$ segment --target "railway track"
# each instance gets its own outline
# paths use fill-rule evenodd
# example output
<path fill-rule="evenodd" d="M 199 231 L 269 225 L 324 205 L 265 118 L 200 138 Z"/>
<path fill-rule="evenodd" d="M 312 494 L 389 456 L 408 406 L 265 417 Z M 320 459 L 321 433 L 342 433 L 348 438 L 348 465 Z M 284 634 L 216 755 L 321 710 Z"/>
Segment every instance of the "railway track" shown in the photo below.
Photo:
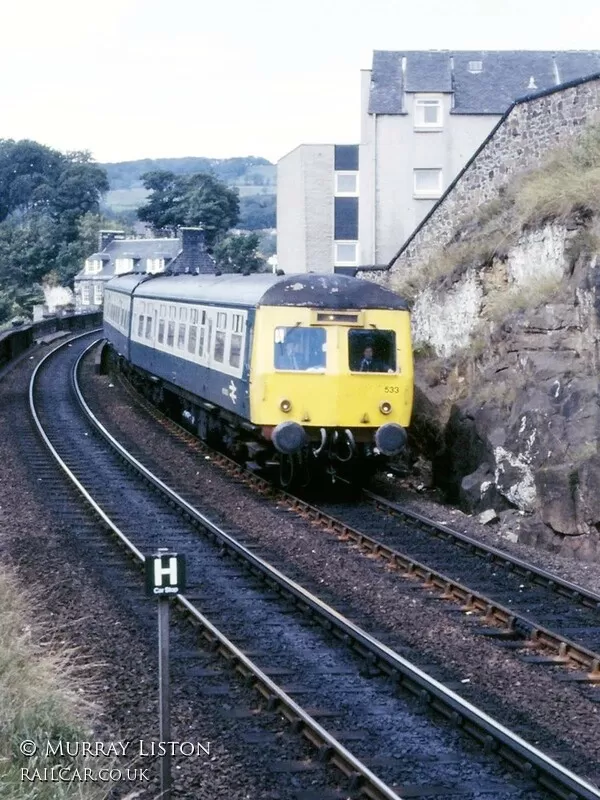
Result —
<path fill-rule="evenodd" d="M 408 689 L 423 705 L 431 708 L 521 769 L 559 797 L 599 797 L 597 790 L 543 755 L 404 659 L 263 561 L 227 531 L 222 530 L 146 470 L 143 478 L 161 495 L 167 494 L 175 516 L 159 496 L 156 506 L 148 501 L 147 489 L 140 489 L 138 476 L 121 477 L 115 467 L 115 456 L 102 447 L 81 419 L 75 422 L 64 394 L 69 383 L 62 377 L 49 379 L 51 403 L 37 414 L 41 427 L 52 427 L 47 441 L 62 458 L 62 466 L 72 480 L 77 481 L 106 523 L 141 563 L 144 551 L 157 546 L 156 529 L 167 526 L 170 541 L 160 541 L 185 552 L 190 542 L 190 522 L 193 531 L 200 527 L 219 543 L 220 549 L 240 559 L 272 589 L 295 608 L 303 609 L 319 625 L 336 634 L 346 659 L 349 644 L 366 658 L 370 664 L 393 679 L 395 688 Z M 284 619 L 264 624 L 278 614 L 266 607 L 250 584 L 227 594 L 233 579 L 227 563 L 224 574 L 219 574 L 214 552 L 200 547 L 201 538 L 194 537 L 194 564 L 192 572 L 199 587 L 210 563 L 210 575 L 215 577 L 207 598 L 216 602 L 215 613 L 220 614 L 227 608 L 225 627 L 230 626 L 229 636 L 215 627 L 198 608 L 193 596 L 181 598 L 180 603 L 202 628 L 203 634 L 254 684 L 259 685 L 271 708 L 276 707 L 319 748 L 320 757 L 331 761 L 353 777 L 355 786 L 360 785 L 366 797 L 396 797 L 395 791 L 387 783 L 394 770 L 385 764 L 386 779 L 382 780 L 302 709 L 282 688 L 277 686 L 230 638 L 240 636 L 241 626 L 235 604 L 250 598 L 252 609 L 247 638 L 256 644 L 256 626 L 272 628 L 286 641 L 305 641 L 306 632 L 289 633 L 291 614 L 284 614 Z M 311 687 L 301 686 L 301 690 L 314 691 L 318 705 L 340 693 L 339 674 L 349 674 L 347 662 L 342 664 L 340 673 L 335 668 L 327 681 L 321 673 L 307 681 Z M 290 671 L 290 651 L 270 651 L 270 669 Z M 377 724 L 369 733 L 366 752 L 385 752 L 385 745 Z M 375 695 L 354 678 L 351 694 L 363 693 L 363 707 L 368 709 Z M 116 504 L 115 480 L 128 496 L 125 506 Z M 137 473 L 145 470 L 121 449 L 120 454 Z M 305 675 L 308 665 L 301 657 L 296 666 L 296 675 Z M 396 738 L 386 743 L 390 753 L 405 745 Z M 136 509 L 135 532 L 131 533 L 131 509 Z M 112 438 L 96 421 L 95 426 L 106 439 Z M 314 644 L 300 648 L 304 654 L 317 648 Z M 323 653 L 318 651 L 312 662 L 322 663 Z M 411 711 L 395 709 L 394 718 Z M 390 703 L 388 682 L 384 701 Z M 76 431 L 76 443 L 66 430 Z M 200 601 L 207 599 L 206 589 L 200 593 Z M 34 406 L 36 393 L 32 387 L 31 400 Z M 103 497 L 101 504 L 91 497 Z M 319 694 L 327 684 L 325 697 Z M 78 401 L 86 408 L 81 394 Z M 89 463 L 95 466 L 90 476 Z M 481 777 L 474 780 L 481 787 Z M 390 720 L 391 706 L 386 712 Z M 382 711 L 379 721 L 387 715 Z"/>
<path fill-rule="evenodd" d="M 528 650 L 521 660 L 535 664 L 565 667 L 563 679 L 592 686 L 600 683 L 600 595 L 447 526 L 429 519 L 366 489 L 362 493 L 362 500 L 371 508 L 367 515 L 364 507 L 322 503 L 317 505 L 279 489 L 226 456 L 208 447 L 176 422 L 167 419 L 150 404 L 136 394 L 136 398 L 157 421 L 197 449 L 207 453 L 231 475 L 237 476 L 261 493 L 272 497 L 342 540 L 353 543 L 368 555 L 382 560 L 402 577 L 418 582 L 428 592 L 436 592 L 441 599 L 454 603 L 466 614 L 479 616 L 488 636 L 495 638 L 503 647 Z M 126 391 L 133 391 L 123 382 Z"/>

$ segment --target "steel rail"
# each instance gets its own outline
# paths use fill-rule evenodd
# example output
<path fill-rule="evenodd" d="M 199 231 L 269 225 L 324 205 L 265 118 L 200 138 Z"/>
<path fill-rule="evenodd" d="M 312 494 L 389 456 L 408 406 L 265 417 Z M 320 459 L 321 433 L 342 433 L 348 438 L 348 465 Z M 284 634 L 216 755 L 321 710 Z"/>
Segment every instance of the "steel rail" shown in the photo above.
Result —
<path fill-rule="evenodd" d="M 587 671 L 586 679 L 591 682 L 600 682 L 600 654 L 593 651 L 539 624 L 533 620 L 505 606 L 411 557 L 394 549 L 302 499 L 274 486 L 223 454 L 213 450 L 183 427 L 159 412 L 136 394 L 136 398 L 161 424 L 165 419 L 169 426 L 202 450 L 211 453 L 211 457 L 231 473 L 240 476 L 264 494 L 269 494 L 282 500 L 297 513 L 319 523 L 342 539 L 350 539 L 362 550 L 385 560 L 389 566 L 402 572 L 404 576 L 422 581 L 425 587 L 439 590 L 443 599 L 463 603 L 463 611 L 482 613 L 484 623 L 502 625 L 506 631 L 522 638 L 524 647 L 551 649 L 555 654 L 547 659 L 558 665 L 571 665 Z M 572 600 L 583 598 L 585 607 L 600 607 L 600 596 L 491 547 L 467 536 L 401 507 L 364 489 L 364 495 L 377 500 L 378 504 L 425 526 L 438 527 L 446 535 L 454 534 L 466 548 L 477 549 L 479 554 L 488 560 L 492 557 L 503 557 L 513 562 L 524 578 L 539 574 L 538 584 L 550 589 L 556 587 Z M 123 382 L 126 392 L 134 393 L 128 384 Z"/>
<path fill-rule="evenodd" d="M 483 543 L 442 523 L 435 522 L 415 512 L 404 508 L 399 504 L 382 497 L 364 488 L 363 494 L 369 501 L 386 511 L 397 516 L 401 516 L 438 533 L 488 560 L 492 557 L 499 562 L 511 568 L 514 572 L 528 580 L 550 588 L 566 597 L 574 599 L 582 605 L 592 608 L 600 608 L 600 595 L 594 592 L 571 582 L 565 580 L 557 575 L 530 564 L 497 548 Z"/>
<path fill-rule="evenodd" d="M 202 626 L 204 635 L 213 641 L 227 654 L 228 659 L 235 661 L 236 669 L 246 675 L 252 675 L 258 685 L 258 689 L 269 701 L 270 711 L 278 708 L 299 733 L 318 748 L 319 758 L 333 764 L 351 779 L 351 788 L 374 800 L 404 800 L 401 796 L 388 786 L 279 687 L 255 664 L 205 617 L 184 595 L 176 595 L 177 602 L 194 620 Z M 103 522 L 131 552 L 135 559 L 143 565 L 145 557 L 140 551 L 109 517 L 87 491 L 58 453 L 44 430 L 35 406 L 34 397 L 35 384 L 41 367 L 47 360 L 68 343 L 63 343 L 40 361 L 33 372 L 29 389 L 29 406 L 37 429 L 44 443 L 67 477 L 76 487 Z M 81 355 L 74 366 L 72 376 L 74 388 L 80 403 L 87 409 L 74 374 L 83 357 L 100 341 L 96 339 Z M 113 440 L 120 454 L 125 451 L 117 442 Z M 146 470 L 140 463 L 141 471 Z M 96 420 L 92 414 L 90 421 Z"/>
<path fill-rule="evenodd" d="M 88 419 L 98 431 L 133 468 L 221 543 L 251 565 L 255 573 L 263 575 L 268 585 L 293 596 L 298 605 L 308 609 L 326 621 L 326 627 L 337 630 L 342 640 L 355 642 L 360 650 L 385 672 L 394 677 L 398 685 L 408 689 L 464 730 L 558 796 L 566 800 L 600 798 L 600 791 L 537 749 L 517 735 L 391 649 L 238 542 L 235 538 L 219 527 L 155 475 L 125 449 L 99 421 L 88 406 L 78 385 L 76 384 L 77 398 Z M 74 375 L 86 352 L 79 357 L 74 369 Z"/>

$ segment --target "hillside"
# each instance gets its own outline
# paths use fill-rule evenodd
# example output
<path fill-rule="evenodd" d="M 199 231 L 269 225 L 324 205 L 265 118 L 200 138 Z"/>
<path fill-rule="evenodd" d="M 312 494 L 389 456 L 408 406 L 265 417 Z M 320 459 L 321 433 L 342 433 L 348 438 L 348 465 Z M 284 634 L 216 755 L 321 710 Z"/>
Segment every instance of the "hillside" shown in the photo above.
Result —
<path fill-rule="evenodd" d="M 106 171 L 110 186 L 103 203 L 105 209 L 116 214 L 121 214 L 135 211 L 145 200 L 147 193 L 142 184 L 141 176 L 148 171 L 165 170 L 179 175 L 201 172 L 211 173 L 228 185 L 237 188 L 240 196 L 241 226 L 253 230 L 275 227 L 276 166 L 264 158 L 249 156 L 224 159 L 214 159 L 199 157 L 148 159 L 100 164 Z"/>

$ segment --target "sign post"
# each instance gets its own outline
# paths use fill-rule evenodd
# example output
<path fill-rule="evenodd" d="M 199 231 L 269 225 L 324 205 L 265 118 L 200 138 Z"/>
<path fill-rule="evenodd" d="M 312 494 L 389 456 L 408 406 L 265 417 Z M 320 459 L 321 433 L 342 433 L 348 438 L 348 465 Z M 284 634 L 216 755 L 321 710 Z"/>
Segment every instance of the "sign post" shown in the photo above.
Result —
<path fill-rule="evenodd" d="M 158 638 L 159 660 L 159 741 L 165 743 L 171 741 L 170 728 L 169 648 L 169 609 L 170 598 L 185 589 L 185 557 L 161 547 L 155 554 L 145 558 L 146 594 L 158 598 Z M 160 766 L 161 800 L 171 800 L 171 754 L 167 746 L 161 758 Z"/>

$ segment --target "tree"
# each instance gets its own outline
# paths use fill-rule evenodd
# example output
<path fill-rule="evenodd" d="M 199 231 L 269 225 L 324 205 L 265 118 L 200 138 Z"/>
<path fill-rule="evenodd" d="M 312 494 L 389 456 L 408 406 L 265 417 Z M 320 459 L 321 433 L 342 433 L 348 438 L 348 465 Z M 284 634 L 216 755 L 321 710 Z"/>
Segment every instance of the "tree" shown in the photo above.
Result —
<path fill-rule="evenodd" d="M 242 273 L 263 271 L 265 267 L 265 260 L 258 254 L 259 238 L 257 234 L 230 235 L 221 240 L 215 248 L 214 255 L 218 268 L 224 272 Z"/>
<path fill-rule="evenodd" d="M 142 176 L 145 188 L 151 192 L 146 204 L 137 209 L 139 219 L 150 224 L 155 231 L 174 233 L 181 226 L 203 227 L 207 244 L 211 246 L 229 230 L 237 222 L 239 215 L 239 198 L 237 192 L 209 174 L 179 175 L 166 171 L 153 171 Z"/>
<path fill-rule="evenodd" d="M 275 228 L 276 224 L 276 197 L 273 193 L 263 195 L 248 195 L 240 198 L 240 227 L 246 230 L 261 230 Z"/>
<path fill-rule="evenodd" d="M 88 152 L 75 152 L 64 154 L 32 141 L 0 140 L 0 285 L 2 289 L 0 300 L 0 324 L 10 313 L 27 313 L 33 302 L 40 300 L 40 286 L 45 276 L 54 269 L 63 282 L 69 282 L 82 266 L 83 259 L 95 249 L 95 241 L 91 251 L 80 224 L 85 215 L 97 216 L 101 194 L 108 189 L 106 174 L 92 159 Z"/>

